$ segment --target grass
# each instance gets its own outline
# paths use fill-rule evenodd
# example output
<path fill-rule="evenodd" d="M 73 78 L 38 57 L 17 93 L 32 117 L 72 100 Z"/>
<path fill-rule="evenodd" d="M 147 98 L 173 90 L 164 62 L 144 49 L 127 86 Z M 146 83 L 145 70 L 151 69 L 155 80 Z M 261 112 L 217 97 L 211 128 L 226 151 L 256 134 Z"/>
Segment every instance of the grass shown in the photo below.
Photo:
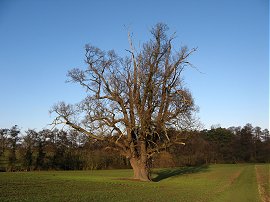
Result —
<path fill-rule="evenodd" d="M 267 166 L 263 165 L 256 165 L 255 167 L 257 180 L 259 193 L 261 198 L 263 202 L 269 202 L 270 200 L 270 165 Z"/>
<path fill-rule="evenodd" d="M 268 198 L 263 195 L 270 193 L 269 176 L 269 164 L 261 164 L 257 165 L 247 164 L 236 164 L 234 165 L 216 165 L 197 167 L 191 167 L 168 169 L 158 169 L 153 171 L 153 182 L 141 182 L 128 180 L 124 179 L 132 176 L 132 170 L 82 171 L 68 171 L 30 172 L 0 173 L 0 201 L 182 201 L 195 202 L 204 201 L 226 201 L 243 202 L 247 201 L 258 202 Z"/>

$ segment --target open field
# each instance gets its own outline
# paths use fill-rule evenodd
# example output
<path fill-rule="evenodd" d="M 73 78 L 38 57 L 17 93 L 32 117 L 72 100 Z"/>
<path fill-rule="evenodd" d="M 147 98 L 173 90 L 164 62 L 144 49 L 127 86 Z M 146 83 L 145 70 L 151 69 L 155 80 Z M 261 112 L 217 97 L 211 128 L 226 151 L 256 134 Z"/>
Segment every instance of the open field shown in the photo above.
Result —
<path fill-rule="evenodd" d="M 212 165 L 208 167 L 193 167 L 170 169 L 158 169 L 153 172 L 154 182 L 140 182 L 125 179 L 132 176 L 132 170 L 79 171 L 18 172 L 16 173 L 0 173 L 0 201 L 190 201 L 224 201 L 243 202 L 248 201 L 252 202 L 261 201 L 269 201 L 270 193 L 270 164 L 260 164 L 256 165 L 250 164 L 236 164 L 234 165 Z"/>

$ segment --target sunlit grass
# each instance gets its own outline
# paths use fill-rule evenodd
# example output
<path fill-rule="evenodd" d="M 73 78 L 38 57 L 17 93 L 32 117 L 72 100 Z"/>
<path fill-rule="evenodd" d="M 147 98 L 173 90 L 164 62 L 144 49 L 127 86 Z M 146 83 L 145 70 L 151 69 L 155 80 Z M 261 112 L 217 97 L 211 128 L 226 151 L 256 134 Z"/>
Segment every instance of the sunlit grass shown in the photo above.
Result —
<path fill-rule="evenodd" d="M 0 201 L 254 201 L 252 202 L 260 201 L 256 177 L 255 165 L 247 164 L 241 164 L 239 165 L 213 165 L 209 166 L 166 169 L 158 169 L 153 171 L 153 178 L 154 182 L 141 182 L 128 180 L 132 175 L 132 170 L 114 170 L 92 171 L 64 171 L 34 172 L 0 173 Z M 259 169 L 263 176 L 268 168 L 269 170 L 269 164 L 259 165 Z M 269 189 L 269 181 L 265 188 Z"/>
<path fill-rule="evenodd" d="M 258 185 L 258 189 L 263 202 L 270 201 L 270 165 L 266 166 L 267 165 L 257 165 L 255 166 L 256 172 L 257 181 Z"/>

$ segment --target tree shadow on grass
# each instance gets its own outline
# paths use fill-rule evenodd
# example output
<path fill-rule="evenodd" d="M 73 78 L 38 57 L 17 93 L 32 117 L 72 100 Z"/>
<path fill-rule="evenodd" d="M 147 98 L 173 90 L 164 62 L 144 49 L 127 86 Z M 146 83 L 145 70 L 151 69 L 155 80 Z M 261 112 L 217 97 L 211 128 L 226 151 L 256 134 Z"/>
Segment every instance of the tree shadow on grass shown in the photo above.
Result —
<path fill-rule="evenodd" d="M 182 175 L 187 174 L 202 172 L 206 172 L 208 170 L 208 166 L 206 165 L 202 165 L 204 166 L 188 167 L 174 168 L 170 168 L 154 171 L 153 170 L 152 174 L 157 175 L 151 180 L 154 182 L 158 182 L 160 181 L 168 178 Z"/>

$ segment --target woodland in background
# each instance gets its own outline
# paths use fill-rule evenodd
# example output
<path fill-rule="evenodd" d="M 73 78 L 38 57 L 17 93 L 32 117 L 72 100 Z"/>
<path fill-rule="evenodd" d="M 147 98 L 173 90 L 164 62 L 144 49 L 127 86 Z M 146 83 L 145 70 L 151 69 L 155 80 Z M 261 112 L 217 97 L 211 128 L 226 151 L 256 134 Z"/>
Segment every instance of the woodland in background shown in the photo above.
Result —
<path fill-rule="evenodd" d="M 22 133 L 17 125 L 9 129 L 0 129 L 0 171 L 21 171 L 44 170 L 81 170 L 106 169 L 131 168 L 128 160 L 109 147 L 109 142 L 105 141 L 97 141 L 86 136 L 74 130 L 65 131 L 56 129 L 52 130 L 45 129 L 38 132 L 30 129 Z M 254 127 L 250 124 L 247 124 L 243 127 L 231 127 L 226 129 L 219 127 L 213 127 L 209 130 L 195 131 L 185 131 L 180 133 L 185 140 L 185 145 L 175 145 L 167 150 L 156 154 L 152 159 L 152 167 L 167 167 L 190 166 L 215 163 L 270 163 L 270 135 L 267 129 L 262 130 L 260 127 Z M 176 130 L 171 133 L 178 133 Z"/>

